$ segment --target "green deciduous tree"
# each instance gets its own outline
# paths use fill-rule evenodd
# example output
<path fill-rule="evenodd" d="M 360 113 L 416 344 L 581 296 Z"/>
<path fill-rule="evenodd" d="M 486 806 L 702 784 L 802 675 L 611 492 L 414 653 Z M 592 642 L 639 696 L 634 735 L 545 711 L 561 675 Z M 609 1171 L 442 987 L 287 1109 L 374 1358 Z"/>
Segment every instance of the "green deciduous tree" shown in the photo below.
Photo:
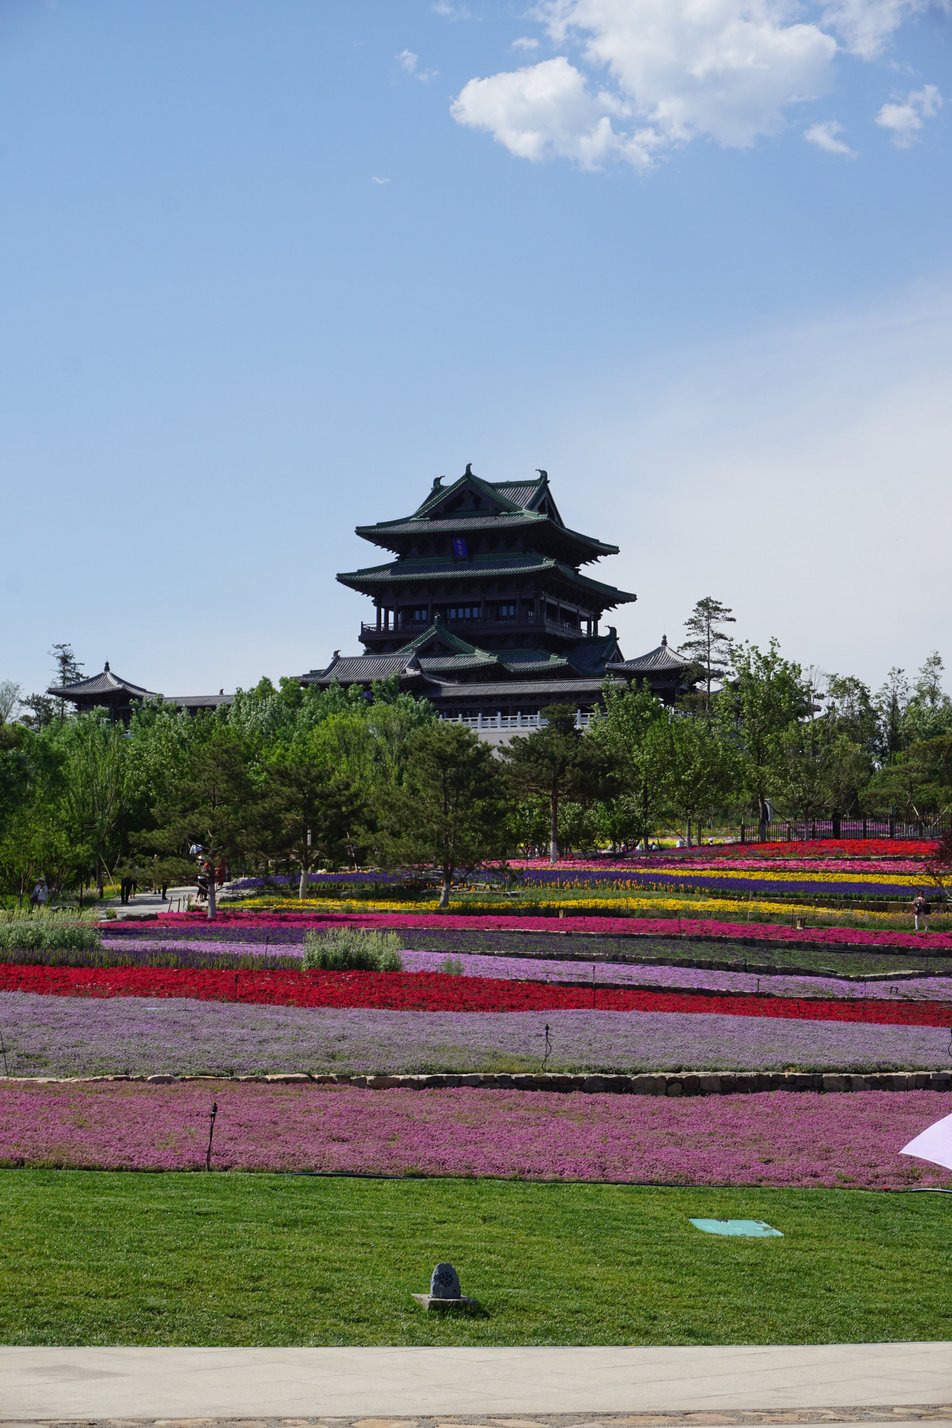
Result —
<path fill-rule="evenodd" d="M 668 716 L 664 705 L 644 684 L 630 685 L 620 689 L 608 683 L 604 689 L 605 711 L 591 726 L 588 735 L 603 753 L 616 781 L 616 788 L 608 804 L 608 820 L 612 839 L 619 842 L 644 842 L 646 847 L 665 811 L 665 742 L 662 728 Z"/>
<path fill-rule="evenodd" d="M 739 781 L 740 757 L 733 740 L 726 736 L 723 726 L 704 719 L 668 711 L 665 718 L 652 726 L 649 736 L 649 744 L 660 781 L 659 797 L 678 825 L 685 827 L 687 846 L 692 842 L 692 823 L 712 814 L 729 801 L 732 791 Z"/>
<path fill-rule="evenodd" d="M 62 804 L 64 825 L 79 845 L 88 848 L 93 864 L 91 871 L 101 889 L 106 878 L 111 877 L 127 846 L 129 805 L 128 799 L 129 745 L 123 726 L 108 719 L 99 710 L 76 716 L 65 724 L 57 737 L 62 757 L 61 771 L 63 787 Z"/>
<path fill-rule="evenodd" d="M 928 826 L 948 818 L 952 812 L 952 734 L 946 734 L 911 744 L 874 775 L 866 792 L 866 799 L 873 810 L 891 813 L 897 812 L 904 818 Z"/>
<path fill-rule="evenodd" d="M 739 766 L 744 783 L 757 809 L 760 839 L 766 838 L 769 815 L 768 800 L 782 789 L 784 776 L 784 737 L 789 729 L 810 710 L 810 701 L 799 665 L 782 658 L 776 641 L 772 639 L 766 651 L 751 644 L 737 646 L 734 657 L 734 677 L 717 698 L 717 714 L 726 735 L 733 729 L 740 757 Z"/>
<path fill-rule="evenodd" d="M 329 862 L 339 862 L 359 842 L 364 802 L 353 787 L 328 761 L 322 726 L 317 726 L 288 745 L 275 750 L 264 767 L 274 818 L 274 834 L 269 850 L 273 856 L 286 856 L 299 867 L 299 896 L 305 896 L 308 874 L 313 868 Z"/>
<path fill-rule="evenodd" d="M 559 858 L 558 832 L 560 803 L 563 799 L 586 800 L 595 796 L 604 777 L 605 769 L 598 743 L 588 739 L 576 725 L 576 711 L 567 705 L 552 705 L 541 711 L 546 723 L 527 736 L 516 738 L 501 751 L 510 787 L 519 795 L 537 795 L 546 801 L 549 818 L 549 859 L 554 864 Z"/>
<path fill-rule="evenodd" d="M 506 850 L 500 768 L 490 749 L 463 725 L 436 721 L 417 730 L 412 737 L 403 782 L 382 792 L 376 843 L 383 860 L 390 866 L 436 867 L 440 876 L 440 907 L 447 907 L 454 873 L 469 870 Z"/>
<path fill-rule="evenodd" d="M 168 855 L 183 856 L 192 844 L 200 845 L 214 872 L 209 879 L 208 917 L 216 917 L 214 868 L 221 863 L 234 863 L 263 850 L 270 840 L 268 822 L 273 813 L 265 787 L 257 780 L 248 742 L 241 732 L 212 713 L 195 716 L 194 734 L 157 802 L 155 827 L 143 836 L 141 843 Z"/>
<path fill-rule="evenodd" d="M 6 724 L 12 720 L 16 711 L 20 704 L 21 686 L 11 679 L 0 680 L 0 725 Z"/>

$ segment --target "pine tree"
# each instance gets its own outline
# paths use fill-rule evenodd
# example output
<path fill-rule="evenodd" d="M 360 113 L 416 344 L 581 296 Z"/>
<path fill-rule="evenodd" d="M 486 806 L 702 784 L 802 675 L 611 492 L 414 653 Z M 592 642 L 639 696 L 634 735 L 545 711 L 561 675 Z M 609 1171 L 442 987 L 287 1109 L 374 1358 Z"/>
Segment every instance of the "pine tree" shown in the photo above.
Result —
<path fill-rule="evenodd" d="M 736 622 L 731 609 L 713 597 L 705 597 L 698 601 L 685 625 L 689 638 L 682 643 L 682 651 L 694 657 L 704 670 L 705 688 L 705 713 L 710 711 L 712 681 L 723 676 L 729 668 L 732 649 L 732 639 L 721 626 Z"/>
<path fill-rule="evenodd" d="M 83 666 L 77 660 L 71 645 L 64 642 L 54 644 L 49 652 L 50 656 L 54 661 L 56 673 L 56 683 L 61 687 L 79 680 L 83 677 Z M 58 717 L 61 724 L 65 718 L 65 700 L 61 698 L 58 701 Z"/>

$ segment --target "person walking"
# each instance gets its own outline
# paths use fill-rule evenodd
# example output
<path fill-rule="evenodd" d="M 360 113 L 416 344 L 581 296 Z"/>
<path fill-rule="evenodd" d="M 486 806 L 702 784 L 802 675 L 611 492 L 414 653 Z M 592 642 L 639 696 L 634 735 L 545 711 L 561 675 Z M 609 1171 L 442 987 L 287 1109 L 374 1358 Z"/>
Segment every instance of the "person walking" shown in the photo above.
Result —
<path fill-rule="evenodd" d="M 931 904 L 923 893 L 919 893 L 916 897 L 913 904 L 914 920 L 915 931 L 920 931 L 920 919 L 922 919 L 923 926 L 922 930 L 929 931 L 929 918 L 931 914 Z"/>
<path fill-rule="evenodd" d="M 37 908 L 41 911 L 45 908 L 49 895 L 48 886 L 44 877 L 40 877 L 37 881 L 33 889 L 30 900 L 30 904 L 31 908 Z"/>

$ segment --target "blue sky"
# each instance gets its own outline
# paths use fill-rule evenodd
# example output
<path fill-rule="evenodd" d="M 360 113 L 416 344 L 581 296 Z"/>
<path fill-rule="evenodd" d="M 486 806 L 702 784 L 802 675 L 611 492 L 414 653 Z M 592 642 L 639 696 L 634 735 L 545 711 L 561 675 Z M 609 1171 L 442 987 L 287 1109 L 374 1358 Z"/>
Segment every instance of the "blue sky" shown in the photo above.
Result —
<path fill-rule="evenodd" d="M 410 512 L 439 473 L 514 479 L 545 466 L 566 520 L 623 548 L 599 573 L 640 596 L 616 617 L 626 656 L 677 637 L 695 600 L 710 593 L 735 607 L 737 633 L 828 671 L 856 672 L 876 686 L 894 663 L 914 669 L 934 647 L 948 656 L 949 468 L 952 449 L 952 10 L 923 0 L 558 0 L 540 4 L 439 0 L 4 0 L 0 10 L 0 465 L 6 533 L 0 576 L 0 675 L 33 690 L 50 680 L 49 645 L 69 640 L 90 672 L 107 660 L 124 676 L 171 694 L 231 688 L 325 664 L 333 648 L 354 652 L 369 602 L 335 584 L 334 572 L 375 561 L 352 527 Z"/>

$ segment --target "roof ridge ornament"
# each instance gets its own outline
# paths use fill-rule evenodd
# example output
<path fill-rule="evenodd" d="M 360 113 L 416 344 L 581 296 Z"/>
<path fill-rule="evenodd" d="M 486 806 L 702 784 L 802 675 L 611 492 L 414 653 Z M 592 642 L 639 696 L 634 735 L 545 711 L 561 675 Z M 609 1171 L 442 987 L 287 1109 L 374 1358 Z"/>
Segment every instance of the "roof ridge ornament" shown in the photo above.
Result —
<path fill-rule="evenodd" d="M 536 472 L 540 476 L 540 480 L 544 483 L 548 484 L 548 474 L 547 470 L 540 468 L 535 468 Z"/>
<path fill-rule="evenodd" d="M 661 646 L 666 648 L 668 643 L 666 634 L 662 634 Z"/>
<path fill-rule="evenodd" d="M 441 474 L 433 477 L 433 482 L 432 489 L 434 492 L 442 488 L 442 482 L 445 477 Z"/>
<path fill-rule="evenodd" d="M 472 470 L 472 462 L 467 462 L 466 467 L 464 473 L 464 477 L 471 477 L 475 474 Z"/>
<path fill-rule="evenodd" d="M 103 672 L 106 673 L 110 672 L 110 663 L 107 659 L 104 663 L 104 668 Z"/>

